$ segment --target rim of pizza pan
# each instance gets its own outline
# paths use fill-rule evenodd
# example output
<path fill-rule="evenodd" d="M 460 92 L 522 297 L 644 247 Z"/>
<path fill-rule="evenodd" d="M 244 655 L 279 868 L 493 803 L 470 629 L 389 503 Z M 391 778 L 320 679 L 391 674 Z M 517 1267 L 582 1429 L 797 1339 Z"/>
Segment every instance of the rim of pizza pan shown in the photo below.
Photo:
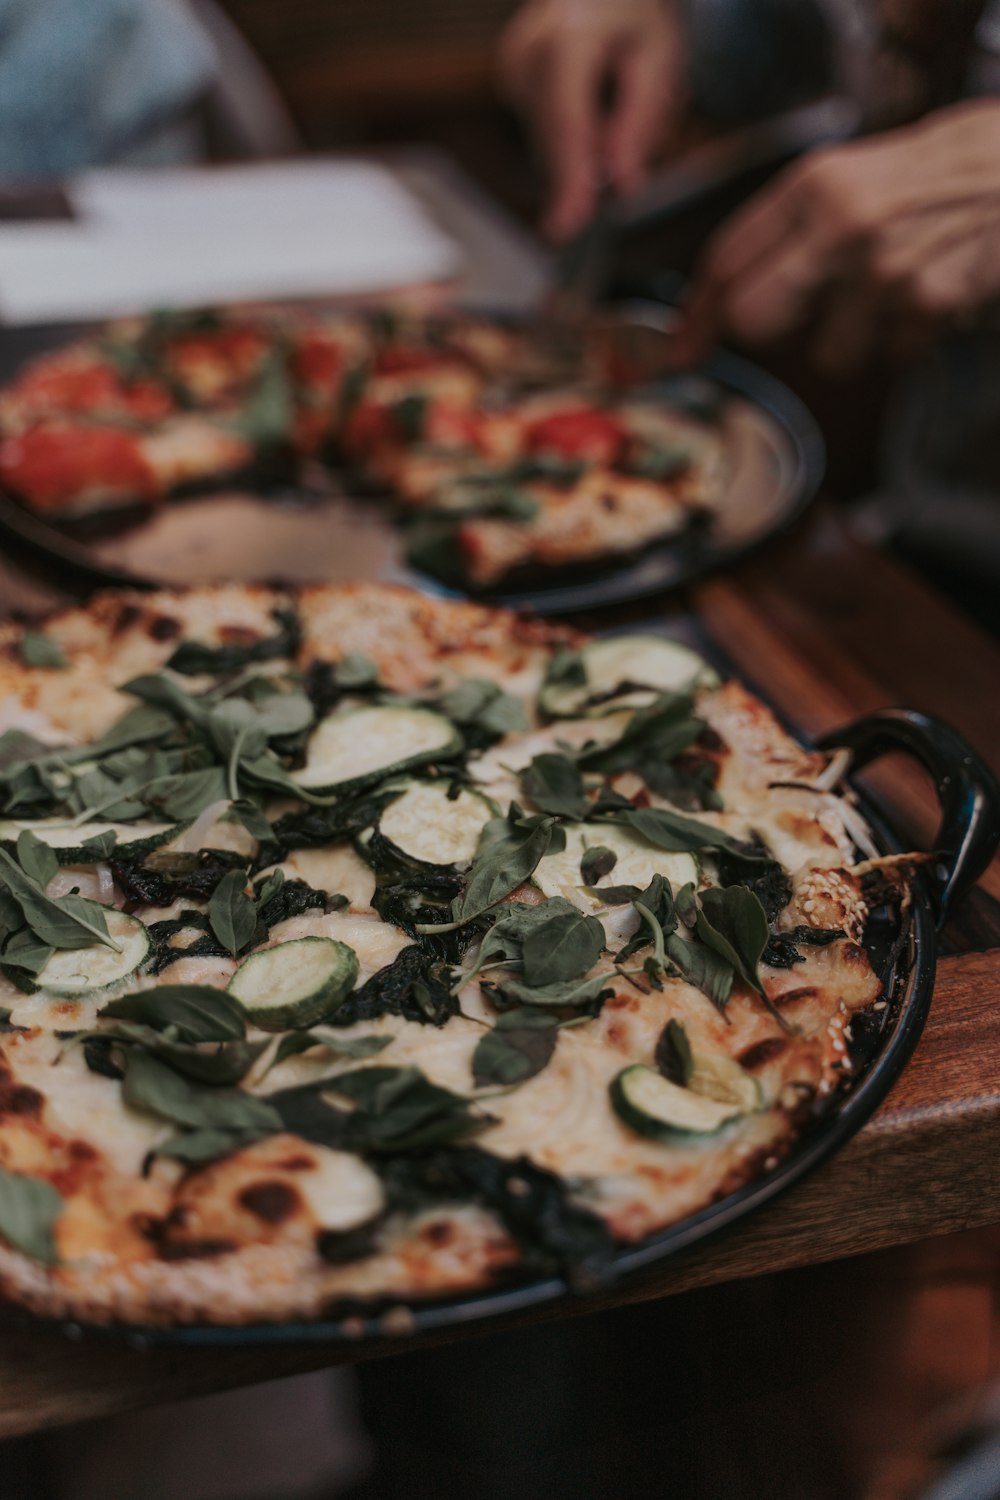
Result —
<path fill-rule="evenodd" d="M 787 501 L 774 521 L 749 539 L 725 548 L 703 543 L 684 556 L 679 549 L 688 544 L 668 539 L 645 550 L 641 557 L 597 576 L 523 589 L 467 592 L 447 586 L 428 573 L 407 568 L 404 581 L 438 597 L 475 600 L 491 606 L 525 609 L 544 616 L 613 606 L 664 595 L 751 556 L 790 529 L 814 501 L 826 470 L 826 448 L 820 429 L 808 408 L 786 385 L 750 361 L 725 350 L 715 350 L 705 361 L 702 373 L 763 411 L 778 426 L 788 444 L 791 458 Z M 102 564 L 89 554 L 86 545 L 65 534 L 0 489 L 0 534 L 14 541 L 25 554 L 73 592 L 119 587 L 147 589 L 169 586 L 153 577 Z M 654 395 L 658 384 L 652 381 L 647 389 Z M 630 301 L 622 309 L 644 306 Z M 650 309 L 662 313 L 660 305 L 649 304 Z"/>
<path fill-rule="evenodd" d="M 165 1326 L 98 1324 L 75 1319 L 44 1319 L 10 1308 L 4 1315 L 24 1323 L 61 1327 L 71 1335 L 127 1342 L 136 1347 L 220 1347 L 322 1344 L 371 1352 L 403 1351 L 419 1345 L 420 1337 L 485 1324 L 483 1332 L 540 1305 L 561 1301 L 582 1309 L 620 1284 L 745 1219 L 817 1168 L 865 1124 L 898 1078 L 915 1047 L 929 1012 L 936 966 L 936 933 L 933 903 L 924 876 L 917 877 L 906 929 L 897 921 L 891 924 L 896 943 L 905 935 L 905 947 L 888 969 L 881 967 L 889 1004 L 874 1045 L 877 1053 L 828 1105 L 775 1168 L 680 1222 L 615 1252 L 611 1274 L 586 1291 L 574 1289 L 559 1275 L 511 1283 L 493 1290 L 424 1302 L 393 1298 L 361 1302 L 345 1301 L 341 1314 L 316 1320 L 234 1325 L 195 1324 Z M 858 801 L 883 853 L 903 852 L 902 843 L 867 795 L 859 793 Z"/>

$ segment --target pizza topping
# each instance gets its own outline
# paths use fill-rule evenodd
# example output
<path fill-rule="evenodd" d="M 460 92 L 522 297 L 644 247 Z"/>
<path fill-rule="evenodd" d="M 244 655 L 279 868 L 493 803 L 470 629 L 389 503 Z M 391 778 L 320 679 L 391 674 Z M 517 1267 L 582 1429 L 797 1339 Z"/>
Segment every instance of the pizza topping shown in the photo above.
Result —
<path fill-rule="evenodd" d="M 558 1035 L 556 1018 L 540 1010 L 517 1008 L 500 1013 L 493 1028 L 485 1034 L 477 1044 L 472 1059 L 473 1078 L 476 1085 L 508 1087 L 525 1081 L 541 1072 L 553 1055 Z"/>
<path fill-rule="evenodd" d="M 358 958 L 353 949 L 343 942 L 319 936 L 307 936 L 252 953 L 244 959 L 229 982 L 229 991 L 254 1025 L 266 1030 L 284 1030 L 291 1027 L 307 1028 L 329 1015 L 354 988 L 359 972 Z"/>
<path fill-rule="evenodd" d="M 554 412 L 531 423 L 524 433 L 525 446 L 531 451 L 538 453 L 554 453 L 562 457 L 583 459 L 592 464 L 611 465 L 618 456 L 625 440 L 625 430 L 615 414 L 594 408 L 580 407 Z"/>
<path fill-rule="evenodd" d="M 145 458 L 137 434 L 108 426 L 45 424 L 0 442 L 0 476 L 5 484 L 44 510 L 71 509 L 82 493 L 97 493 L 108 499 L 153 499 L 159 491 L 155 474 Z"/>
<path fill-rule="evenodd" d="M 56 1247 L 54 1233 L 56 1223 L 64 1207 L 64 1200 L 54 1186 L 38 1178 L 11 1172 L 0 1167 L 0 1234 L 9 1244 L 34 1260 L 48 1266 L 58 1265 L 60 1258 Z"/>
<path fill-rule="evenodd" d="M 577 652 L 567 652 L 555 657 L 539 697 L 540 706 L 548 718 L 573 718 L 588 714 L 601 715 L 627 708 L 649 707 L 660 695 L 672 693 L 690 694 L 696 688 L 717 686 L 717 675 L 700 656 L 679 643 L 660 636 L 619 635 L 593 641 Z"/>
<path fill-rule="evenodd" d="M 641 1065 L 633 1065 L 622 1070 L 611 1083 L 609 1091 L 612 1106 L 623 1122 L 640 1134 L 669 1143 L 675 1136 L 713 1134 L 733 1122 L 746 1112 L 742 1105 L 732 1100 L 719 1100 L 677 1085 L 651 1068 Z"/>
<path fill-rule="evenodd" d="M 378 832 L 406 857 L 424 864 L 468 866 L 475 856 L 483 828 L 499 811 L 483 794 L 441 781 L 413 782 L 385 808 L 378 822 Z"/>
<path fill-rule="evenodd" d="M 420 765 L 449 759 L 461 749 L 461 741 L 450 721 L 428 709 L 388 705 L 337 712 L 324 719 L 309 738 L 304 766 L 293 774 L 293 782 L 300 788 L 328 792 L 335 789 L 342 795 Z"/>
<path fill-rule="evenodd" d="M 67 658 L 57 642 L 42 632 L 34 630 L 26 630 L 22 636 L 19 645 L 21 659 L 27 666 L 48 669 L 64 669 L 68 666 Z"/>
<path fill-rule="evenodd" d="M 150 937 L 144 925 L 136 918 L 119 911 L 109 910 L 107 916 L 108 935 L 118 947 L 112 948 L 102 943 L 73 950 L 54 950 L 39 968 L 30 967 L 43 950 L 36 945 L 29 950 L 18 944 L 8 944 L 3 961 L 5 965 L 23 970 L 25 978 L 24 982 L 58 996 L 77 996 L 109 988 L 129 978 L 141 968 L 150 951 Z"/>

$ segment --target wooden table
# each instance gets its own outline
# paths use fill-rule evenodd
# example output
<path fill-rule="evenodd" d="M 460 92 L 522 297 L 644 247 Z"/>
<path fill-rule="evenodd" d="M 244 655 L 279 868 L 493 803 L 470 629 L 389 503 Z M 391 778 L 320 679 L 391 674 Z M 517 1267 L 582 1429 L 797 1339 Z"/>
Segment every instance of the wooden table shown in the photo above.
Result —
<path fill-rule="evenodd" d="M 946 928 L 931 1019 L 913 1061 L 875 1118 L 832 1162 L 746 1225 L 595 1301 L 542 1308 L 525 1319 L 564 1318 L 582 1309 L 649 1299 L 771 1271 L 828 1261 L 970 1227 L 1000 1223 L 1000 954 L 1000 866 L 998 860 Z M 746 677 L 762 686 L 780 711 L 806 734 L 818 734 L 873 708 L 904 703 L 947 718 L 1000 772 L 1000 648 L 905 568 L 853 536 L 843 516 L 821 505 L 778 547 L 728 576 L 711 580 L 658 612 L 669 617 L 695 611 Z M 0 1337 L 0 1439 L 153 1403 L 263 1380 L 351 1359 L 352 1350 L 183 1351 L 144 1350 L 31 1326 L 5 1326 Z M 545 262 L 526 253 L 525 238 L 439 163 L 418 158 L 409 166 L 413 184 L 471 249 L 478 297 L 513 304 L 538 286 Z M 903 762 L 882 765 L 872 777 L 889 813 L 926 841 L 934 827 L 934 798 L 922 772 Z M 62 602 L 43 579 L 29 577 L 0 555 L 0 611 L 40 611 Z M 631 611 L 637 621 L 659 613 L 648 603 Z"/>

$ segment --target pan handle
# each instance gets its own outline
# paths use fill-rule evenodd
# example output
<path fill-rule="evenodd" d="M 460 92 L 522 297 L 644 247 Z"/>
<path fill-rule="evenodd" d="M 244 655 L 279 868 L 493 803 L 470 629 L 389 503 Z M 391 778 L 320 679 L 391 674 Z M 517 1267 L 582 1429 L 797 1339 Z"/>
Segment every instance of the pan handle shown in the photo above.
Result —
<path fill-rule="evenodd" d="M 990 769 L 961 736 L 940 720 L 916 710 L 897 708 L 872 713 L 818 740 L 821 750 L 845 747 L 852 751 L 855 770 L 887 753 L 903 751 L 917 760 L 935 779 L 942 815 L 934 841 L 933 861 L 927 866 L 938 925 L 944 924 L 953 901 L 971 887 L 987 867 L 1000 843 L 1000 784 Z"/>

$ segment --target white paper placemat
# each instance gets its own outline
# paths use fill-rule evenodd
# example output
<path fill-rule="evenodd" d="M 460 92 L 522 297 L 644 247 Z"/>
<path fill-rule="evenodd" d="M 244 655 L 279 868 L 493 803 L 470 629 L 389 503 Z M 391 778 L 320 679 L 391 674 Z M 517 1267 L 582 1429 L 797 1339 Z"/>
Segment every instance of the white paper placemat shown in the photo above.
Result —
<path fill-rule="evenodd" d="M 0 224 L 0 316 L 6 323 L 88 320 L 166 307 L 278 297 L 344 295 L 448 278 L 461 270 L 461 253 L 455 241 L 434 224 L 418 201 L 384 168 L 362 161 L 308 161 L 240 167 L 138 172 L 117 169 L 86 174 L 70 186 L 70 198 L 79 217 L 73 221 Z"/>

